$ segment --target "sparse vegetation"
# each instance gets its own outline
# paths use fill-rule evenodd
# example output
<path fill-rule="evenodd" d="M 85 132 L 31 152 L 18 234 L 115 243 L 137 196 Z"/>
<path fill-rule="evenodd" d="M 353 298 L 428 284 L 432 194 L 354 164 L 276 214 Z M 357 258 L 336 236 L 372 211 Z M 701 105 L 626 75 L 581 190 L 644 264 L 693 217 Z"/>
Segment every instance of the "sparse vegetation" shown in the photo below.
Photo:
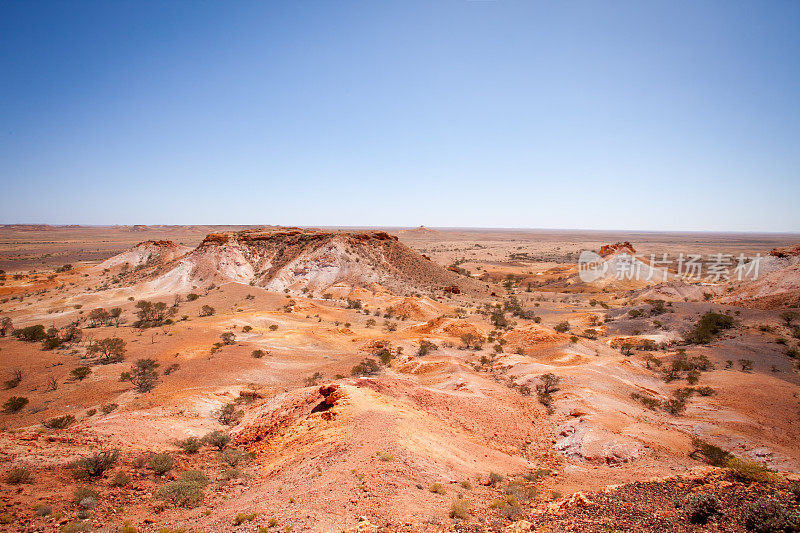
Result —
<path fill-rule="evenodd" d="M 231 402 L 222 406 L 215 414 L 216 419 L 223 425 L 231 426 L 237 424 L 245 412 L 241 411 L 235 402 Z"/>
<path fill-rule="evenodd" d="M 120 453 L 118 449 L 100 451 L 88 456 L 80 458 L 72 462 L 69 466 L 72 471 L 73 475 L 76 479 L 83 479 L 87 478 L 100 477 L 118 461 Z"/>
<path fill-rule="evenodd" d="M 191 436 L 184 439 L 177 441 L 176 444 L 181 450 L 188 454 L 193 454 L 197 453 L 200 449 L 202 445 L 201 439 L 195 436 Z"/>
<path fill-rule="evenodd" d="M 93 357 L 98 355 L 100 363 L 105 364 L 115 363 L 122 361 L 126 352 L 126 344 L 124 340 L 120 338 L 114 337 L 99 340 L 95 342 L 90 343 L 86 350 L 87 356 Z"/>
<path fill-rule="evenodd" d="M 4 402 L 3 407 L 3 412 L 12 414 L 18 412 L 22 409 L 29 403 L 29 399 L 27 397 L 15 396 L 11 396 Z"/>
<path fill-rule="evenodd" d="M 152 453 L 148 454 L 146 463 L 148 468 L 153 471 L 156 475 L 161 476 L 165 474 L 171 470 L 174 464 L 174 458 L 168 453 Z"/>
<path fill-rule="evenodd" d="M 221 451 L 227 446 L 230 441 L 230 436 L 222 432 L 215 430 L 205 435 L 202 439 L 202 443 L 209 446 L 216 448 Z"/>
<path fill-rule="evenodd" d="M 689 515 L 690 522 L 694 524 L 705 524 L 712 517 L 721 511 L 721 505 L 719 499 L 715 496 L 711 494 L 697 493 L 689 496 L 686 501 L 685 505 Z"/>
<path fill-rule="evenodd" d="M 44 427 L 51 429 L 64 429 L 75 423 L 76 419 L 73 415 L 63 415 L 63 416 L 51 418 L 43 422 Z"/>
<path fill-rule="evenodd" d="M 13 467 L 6 475 L 4 479 L 5 483 L 10 485 L 29 484 L 33 482 L 33 476 L 30 470 L 25 467 Z"/>
<path fill-rule="evenodd" d="M 722 331 L 733 327 L 734 321 L 732 317 L 725 314 L 711 312 L 709 311 L 701 316 L 701 317 L 695 325 L 685 336 L 686 341 L 693 344 L 705 344 L 709 343 Z"/>
<path fill-rule="evenodd" d="M 800 531 L 800 516 L 797 511 L 788 509 L 777 500 L 772 498 L 760 498 L 745 504 L 745 525 L 748 530 L 758 533 L 790 533 Z"/>
<path fill-rule="evenodd" d="M 442 484 L 437 482 L 435 482 L 430 484 L 428 488 L 429 492 L 441 495 L 445 495 L 446 491 Z"/>
<path fill-rule="evenodd" d="M 151 391 L 155 386 L 158 381 L 159 377 L 157 370 L 159 364 L 153 359 L 138 359 L 132 366 L 130 371 L 121 373 L 120 377 L 120 381 L 128 381 L 132 383 L 137 391 L 141 393 L 146 393 Z"/>

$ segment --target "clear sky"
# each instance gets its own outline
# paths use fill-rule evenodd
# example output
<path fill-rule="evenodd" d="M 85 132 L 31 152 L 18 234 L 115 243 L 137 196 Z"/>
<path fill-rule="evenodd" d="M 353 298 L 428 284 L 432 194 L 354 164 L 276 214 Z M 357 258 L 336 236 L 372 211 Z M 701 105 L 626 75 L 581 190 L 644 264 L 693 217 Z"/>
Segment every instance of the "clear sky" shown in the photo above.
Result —
<path fill-rule="evenodd" d="M 109 224 L 235 224 L 445 226 L 681 230 L 800 231 L 800 1 L 570 1 L 444 0 L 314 1 L 8 1 L 0 3 L 0 223 Z"/>

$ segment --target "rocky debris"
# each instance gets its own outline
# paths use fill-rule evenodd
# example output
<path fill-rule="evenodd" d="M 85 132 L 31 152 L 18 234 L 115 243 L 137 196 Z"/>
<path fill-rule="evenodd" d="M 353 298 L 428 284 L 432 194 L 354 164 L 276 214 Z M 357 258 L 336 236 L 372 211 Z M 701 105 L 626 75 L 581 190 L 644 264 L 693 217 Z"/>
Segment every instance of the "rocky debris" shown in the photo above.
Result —
<path fill-rule="evenodd" d="M 379 526 L 372 523 L 369 520 L 366 516 L 360 516 L 358 524 L 347 529 L 346 531 L 349 533 L 370 533 L 379 531 Z"/>
<path fill-rule="evenodd" d="M 641 533 L 656 533 L 684 531 L 724 531 L 742 533 L 753 530 L 745 525 L 748 505 L 762 498 L 773 499 L 784 508 L 793 509 L 796 505 L 793 495 L 773 484 L 741 481 L 732 476 L 712 474 L 699 477 L 681 477 L 642 482 L 636 482 L 581 495 L 590 503 L 581 505 L 580 500 L 567 504 L 572 497 L 562 504 L 529 518 L 535 531 L 633 531 Z M 692 523 L 689 501 L 691 495 L 702 494 L 712 496 L 718 501 L 717 511 L 709 525 L 705 527 Z"/>
<path fill-rule="evenodd" d="M 343 392 L 338 384 L 327 384 L 329 385 L 324 385 L 319 388 L 319 393 L 324 397 L 324 401 L 326 405 L 332 406 L 343 396 Z"/>
<path fill-rule="evenodd" d="M 642 453 L 641 445 L 633 441 L 621 441 L 618 436 L 593 426 L 585 419 L 581 418 L 567 423 L 560 428 L 559 437 L 554 447 L 568 458 L 581 460 L 597 464 L 619 464 L 626 463 L 636 460 Z"/>
<path fill-rule="evenodd" d="M 522 533 L 532 531 L 532 523 L 526 520 L 521 520 L 513 523 L 503 528 L 503 533 Z"/>

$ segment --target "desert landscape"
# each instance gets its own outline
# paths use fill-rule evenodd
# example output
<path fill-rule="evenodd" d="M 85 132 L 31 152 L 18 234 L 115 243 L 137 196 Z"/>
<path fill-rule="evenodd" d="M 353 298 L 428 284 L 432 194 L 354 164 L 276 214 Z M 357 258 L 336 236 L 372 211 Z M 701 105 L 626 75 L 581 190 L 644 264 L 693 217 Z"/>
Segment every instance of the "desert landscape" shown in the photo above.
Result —
<path fill-rule="evenodd" d="M 429 228 L 329 228 L 201 226 L 74 227 L 8 225 L 0 228 L 0 359 L 3 375 L 0 451 L 3 461 L 2 527 L 9 531 L 215 532 L 220 531 L 796 531 L 800 491 L 800 371 L 800 236 L 788 234 L 704 234 Z M 588 283 L 580 278 L 578 256 L 583 249 L 598 252 L 602 264 L 615 265 L 628 256 L 651 268 L 650 254 L 698 255 L 708 269 L 713 255 L 760 257 L 758 276 L 741 280 L 680 277 L 674 263 L 649 280 L 621 277 L 613 270 Z"/>
<path fill-rule="evenodd" d="M 0 533 L 800 533 L 800 2 L 739 0 L 552 2 L 537 0 L 0 0 Z"/>

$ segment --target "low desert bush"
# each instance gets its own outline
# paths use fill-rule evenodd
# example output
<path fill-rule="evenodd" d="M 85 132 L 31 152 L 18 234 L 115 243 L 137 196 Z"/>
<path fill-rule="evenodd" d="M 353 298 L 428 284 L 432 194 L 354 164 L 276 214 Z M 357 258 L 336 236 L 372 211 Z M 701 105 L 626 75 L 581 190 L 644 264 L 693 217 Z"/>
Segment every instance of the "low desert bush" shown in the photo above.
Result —
<path fill-rule="evenodd" d="M 460 497 L 454 499 L 450 506 L 449 516 L 456 519 L 465 520 L 469 518 L 469 503 L 464 499 Z"/>
<path fill-rule="evenodd" d="M 120 453 L 118 449 L 112 449 L 110 450 L 104 450 L 85 457 L 80 458 L 70 463 L 69 466 L 73 473 L 75 479 L 81 479 L 101 476 L 118 461 Z"/>
<path fill-rule="evenodd" d="M 773 475 L 768 468 L 761 464 L 753 461 L 737 457 L 732 457 L 727 460 L 726 466 L 733 475 L 738 478 L 745 481 L 767 482 L 773 480 Z"/>
<path fill-rule="evenodd" d="M 721 510 L 721 505 L 719 499 L 715 496 L 711 494 L 700 494 L 692 494 L 687 497 L 685 505 L 687 509 L 691 523 L 696 524 L 704 524 L 713 516 Z"/>
<path fill-rule="evenodd" d="M 374 359 L 368 358 L 364 358 L 361 362 L 353 367 L 351 371 L 352 376 L 372 375 L 377 374 L 380 368 L 378 364 Z"/>
<path fill-rule="evenodd" d="M 706 344 L 712 341 L 714 337 L 724 330 L 733 327 L 734 321 L 732 317 L 721 313 L 706 312 L 698 321 L 695 325 L 685 336 L 686 341 L 693 344 Z"/>
<path fill-rule="evenodd" d="M 181 473 L 178 479 L 182 481 L 192 482 L 201 484 L 206 487 L 210 482 L 208 478 L 202 471 L 198 470 L 188 470 Z"/>
<path fill-rule="evenodd" d="M 101 406 L 101 410 L 104 414 L 108 414 L 112 412 L 118 408 L 118 404 L 114 403 L 109 403 L 111 404 L 105 404 Z"/>
<path fill-rule="evenodd" d="M 11 396 L 4 402 L 3 407 L 3 411 L 10 414 L 19 412 L 23 408 L 29 403 L 28 397 Z"/>
<path fill-rule="evenodd" d="M 167 502 L 177 506 L 188 507 L 193 507 L 201 503 L 204 497 L 204 484 L 196 481 L 179 479 L 165 484 L 160 487 L 156 493 L 156 498 Z"/>
<path fill-rule="evenodd" d="M 192 454 L 197 453 L 200 449 L 202 445 L 202 441 L 197 436 L 191 436 L 184 439 L 177 441 L 176 444 L 181 450 L 188 454 Z"/>
<path fill-rule="evenodd" d="M 256 519 L 258 514 L 254 512 L 252 513 L 239 513 L 235 516 L 234 521 L 234 525 L 237 526 L 243 524 L 244 522 L 248 522 L 252 521 Z"/>
<path fill-rule="evenodd" d="M 243 415 L 243 411 L 239 410 L 235 402 L 231 402 L 222 406 L 220 410 L 215 413 L 215 417 L 221 424 L 231 426 L 237 424 Z"/>
<path fill-rule="evenodd" d="M 216 448 L 221 451 L 225 448 L 230 441 L 230 436 L 220 431 L 216 430 L 207 434 L 201 439 L 203 444 Z"/>
<path fill-rule="evenodd" d="M 91 499 L 95 501 L 99 499 L 99 493 L 93 489 L 89 487 L 82 486 L 74 488 L 72 499 L 73 504 L 78 505 L 83 501 L 87 499 Z"/>
<path fill-rule="evenodd" d="M 438 494 L 442 495 L 446 493 L 446 491 L 442 484 L 435 482 L 436 483 L 431 483 L 428 490 L 432 493 Z"/>
<path fill-rule="evenodd" d="M 796 511 L 790 510 L 785 507 L 777 500 L 768 498 L 763 498 L 747 503 L 745 507 L 745 525 L 747 529 L 759 533 L 780 533 L 800 531 L 800 516 Z"/>
<path fill-rule="evenodd" d="M 236 448 L 230 448 L 222 451 L 220 455 L 223 462 L 232 467 L 236 467 L 240 464 L 248 462 L 252 459 L 252 455 L 245 450 Z"/>
<path fill-rule="evenodd" d="M 163 453 L 157 454 L 153 453 L 148 456 L 147 463 L 148 468 L 153 471 L 157 475 L 163 475 L 171 470 L 174 464 L 174 458 L 168 453 Z"/>
<path fill-rule="evenodd" d="M 494 472 L 490 472 L 488 477 L 488 481 L 490 486 L 494 486 L 502 482 L 505 478 L 500 474 Z"/>
<path fill-rule="evenodd" d="M 44 427 L 51 429 L 63 429 L 73 424 L 76 420 L 73 415 L 63 415 L 65 416 L 55 417 L 47 420 L 43 422 Z"/>
<path fill-rule="evenodd" d="M 28 484 L 33 482 L 33 477 L 29 469 L 22 467 L 14 467 L 7 473 L 4 480 L 7 484 L 11 485 Z"/>
<path fill-rule="evenodd" d="M 719 447 L 706 442 L 698 438 L 692 438 L 692 444 L 696 449 L 689 455 L 693 457 L 701 460 L 709 465 L 721 467 L 726 465 L 729 459 L 732 457 L 730 453 Z"/>
<path fill-rule="evenodd" d="M 92 370 L 89 366 L 81 366 L 77 367 L 70 372 L 73 378 L 79 381 L 83 380 L 91 374 Z"/>

